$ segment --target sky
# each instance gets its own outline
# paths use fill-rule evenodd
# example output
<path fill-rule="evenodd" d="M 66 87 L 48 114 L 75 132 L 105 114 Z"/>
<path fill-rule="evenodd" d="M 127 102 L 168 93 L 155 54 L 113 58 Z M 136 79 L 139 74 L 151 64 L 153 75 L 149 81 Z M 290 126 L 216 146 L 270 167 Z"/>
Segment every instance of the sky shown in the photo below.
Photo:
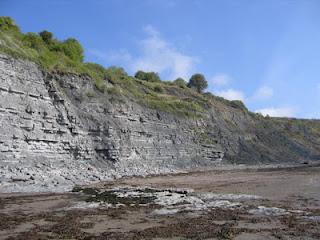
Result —
<path fill-rule="evenodd" d="M 142 0 L 0 0 L 0 16 L 11 16 L 24 32 L 38 32 L 45 29 L 54 33 L 55 37 L 61 40 L 71 37 L 78 39 L 85 49 L 85 61 L 96 62 L 106 66 L 122 66 L 131 76 L 138 70 L 158 72 L 163 80 L 173 80 L 180 76 L 187 80 L 195 73 L 203 73 L 209 84 L 208 91 L 231 100 L 242 100 L 251 111 L 259 112 L 265 115 L 307 118 L 320 118 L 320 0 Z"/>

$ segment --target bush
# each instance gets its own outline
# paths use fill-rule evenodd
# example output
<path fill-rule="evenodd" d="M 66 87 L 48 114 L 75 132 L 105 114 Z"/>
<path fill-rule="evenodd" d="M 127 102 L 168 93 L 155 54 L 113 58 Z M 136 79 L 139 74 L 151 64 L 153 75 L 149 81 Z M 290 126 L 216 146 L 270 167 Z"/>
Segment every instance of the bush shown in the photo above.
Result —
<path fill-rule="evenodd" d="M 38 51 L 39 51 L 45 48 L 42 38 L 37 34 L 33 33 L 27 33 L 23 36 L 22 40 L 25 46 L 28 47 L 32 48 Z"/>
<path fill-rule="evenodd" d="M 106 74 L 105 72 L 105 68 L 101 65 L 100 64 L 92 63 L 88 62 L 90 63 L 84 63 L 84 65 L 89 72 L 93 72 L 98 75 L 100 76 L 98 77 L 104 78 Z"/>
<path fill-rule="evenodd" d="M 193 88 L 194 88 L 200 93 L 209 86 L 208 85 L 208 84 L 204 76 L 204 75 L 198 73 L 193 75 L 192 76 L 189 81 L 188 86 L 188 87 Z"/>
<path fill-rule="evenodd" d="M 135 74 L 135 78 L 146 81 L 151 82 L 160 82 L 161 80 L 158 74 L 154 72 L 149 72 L 139 71 Z"/>
<path fill-rule="evenodd" d="M 187 82 L 182 78 L 178 78 L 172 83 L 175 83 L 173 84 L 182 88 L 185 88 L 187 86 Z"/>
<path fill-rule="evenodd" d="M 20 31 L 19 28 L 15 23 L 12 18 L 8 17 L 0 17 L 0 29 L 5 31 L 10 30 Z"/>
<path fill-rule="evenodd" d="M 47 44 L 50 44 L 52 42 L 53 38 L 53 34 L 50 32 L 46 30 L 43 31 L 39 33 L 39 34 L 44 42 Z"/>
<path fill-rule="evenodd" d="M 65 55 L 69 57 L 72 60 L 78 62 L 83 62 L 84 57 L 83 52 L 84 52 L 82 46 L 76 39 L 70 38 L 66 40 L 65 40 L 62 45 L 62 49 Z"/>
<path fill-rule="evenodd" d="M 66 55 L 63 50 L 63 43 L 57 40 L 52 40 L 50 44 L 48 45 L 47 46 L 50 51 L 58 52 L 62 52 L 65 56 Z"/>
<path fill-rule="evenodd" d="M 115 84 L 118 82 L 116 81 L 127 79 L 128 77 L 128 75 L 123 68 L 119 67 L 115 67 L 113 66 L 106 69 L 106 79 L 112 83 Z"/>

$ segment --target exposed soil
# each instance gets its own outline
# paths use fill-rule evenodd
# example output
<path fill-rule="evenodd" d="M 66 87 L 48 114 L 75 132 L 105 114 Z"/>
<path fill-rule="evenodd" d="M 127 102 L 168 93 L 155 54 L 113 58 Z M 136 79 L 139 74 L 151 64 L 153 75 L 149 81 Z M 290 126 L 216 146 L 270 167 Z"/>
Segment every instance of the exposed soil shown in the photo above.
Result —
<path fill-rule="evenodd" d="M 142 178 L 130 178 L 88 186 L 76 187 L 72 193 L 58 194 L 0 194 L 0 239 L 160 239 L 233 239 L 237 240 L 264 239 L 320 239 L 320 167 L 301 167 L 303 168 L 233 170 L 198 172 L 183 174 Z"/>

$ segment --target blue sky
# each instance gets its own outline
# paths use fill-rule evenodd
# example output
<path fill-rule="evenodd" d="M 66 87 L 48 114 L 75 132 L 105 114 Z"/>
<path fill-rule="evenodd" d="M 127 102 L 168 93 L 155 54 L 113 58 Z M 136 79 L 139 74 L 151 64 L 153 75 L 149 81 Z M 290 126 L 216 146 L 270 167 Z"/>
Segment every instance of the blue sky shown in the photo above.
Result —
<path fill-rule="evenodd" d="M 13 17 L 25 32 L 38 32 L 44 29 L 52 31 L 59 40 L 75 36 L 85 48 L 86 61 L 97 62 L 105 66 L 115 65 L 124 67 L 131 75 L 138 69 L 158 72 L 163 79 L 171 80 L 179 76 L 188 79 L 192 73 L 200 72 L 205 75 L 209 83 L 209 91 L 229 99 L 242 99 L 251 110 L 275 116 L 290 116 L 308 118 L 320 118 L 320 1 L 315 0 L 175 0 L 48 0 L 0 0 L 0 15 Z"/>

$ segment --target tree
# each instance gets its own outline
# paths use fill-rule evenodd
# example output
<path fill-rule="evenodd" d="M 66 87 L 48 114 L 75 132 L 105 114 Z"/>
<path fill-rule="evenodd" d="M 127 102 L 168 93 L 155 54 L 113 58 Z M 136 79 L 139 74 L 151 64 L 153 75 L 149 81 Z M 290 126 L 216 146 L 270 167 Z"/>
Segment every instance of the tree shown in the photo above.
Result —
<path fill-rule="evenodd" d="M 46 30 L 43 31 L 39 33 L 39 34 L 44 42 L 47 44 L 50 44 L 52 42 L 53 38 L 53 34 L 50 32 Z"/>
<path fill-rule="evenodd" d="M 192 76 L 189 81 L 188 86 L 188 87 L 193 88 L 194 88 L 200 93 L 205 89 L 208 87 L 208 83 L 203 75 L 199 73 L 193 75 Z"/>
<path fill-rule="evenodd" d="M 160 82 L 161 80 L 158 74 L 154 72 L 145 72 L 140 70 L 136 72 L 135 77 L 135 78 L 146 81 L 151 82 Z"/>
<path fill-rule="evenodd" d="M 182 78 L 177 78 L 173 83 L 178 86 L 182 88 L 185 88 L 187 86 L 187 82 Z"/>
<path fill-rule="evenodd" d="M 80 43 L 75 39 L 71 38 L 68 39 L 63 42 L 62 48 L 64 53 L 64 54 L 74 61 L 81 62 L 83 61 L 84 56 L 83 52 L 84 52 L 82 47 Z"/>

